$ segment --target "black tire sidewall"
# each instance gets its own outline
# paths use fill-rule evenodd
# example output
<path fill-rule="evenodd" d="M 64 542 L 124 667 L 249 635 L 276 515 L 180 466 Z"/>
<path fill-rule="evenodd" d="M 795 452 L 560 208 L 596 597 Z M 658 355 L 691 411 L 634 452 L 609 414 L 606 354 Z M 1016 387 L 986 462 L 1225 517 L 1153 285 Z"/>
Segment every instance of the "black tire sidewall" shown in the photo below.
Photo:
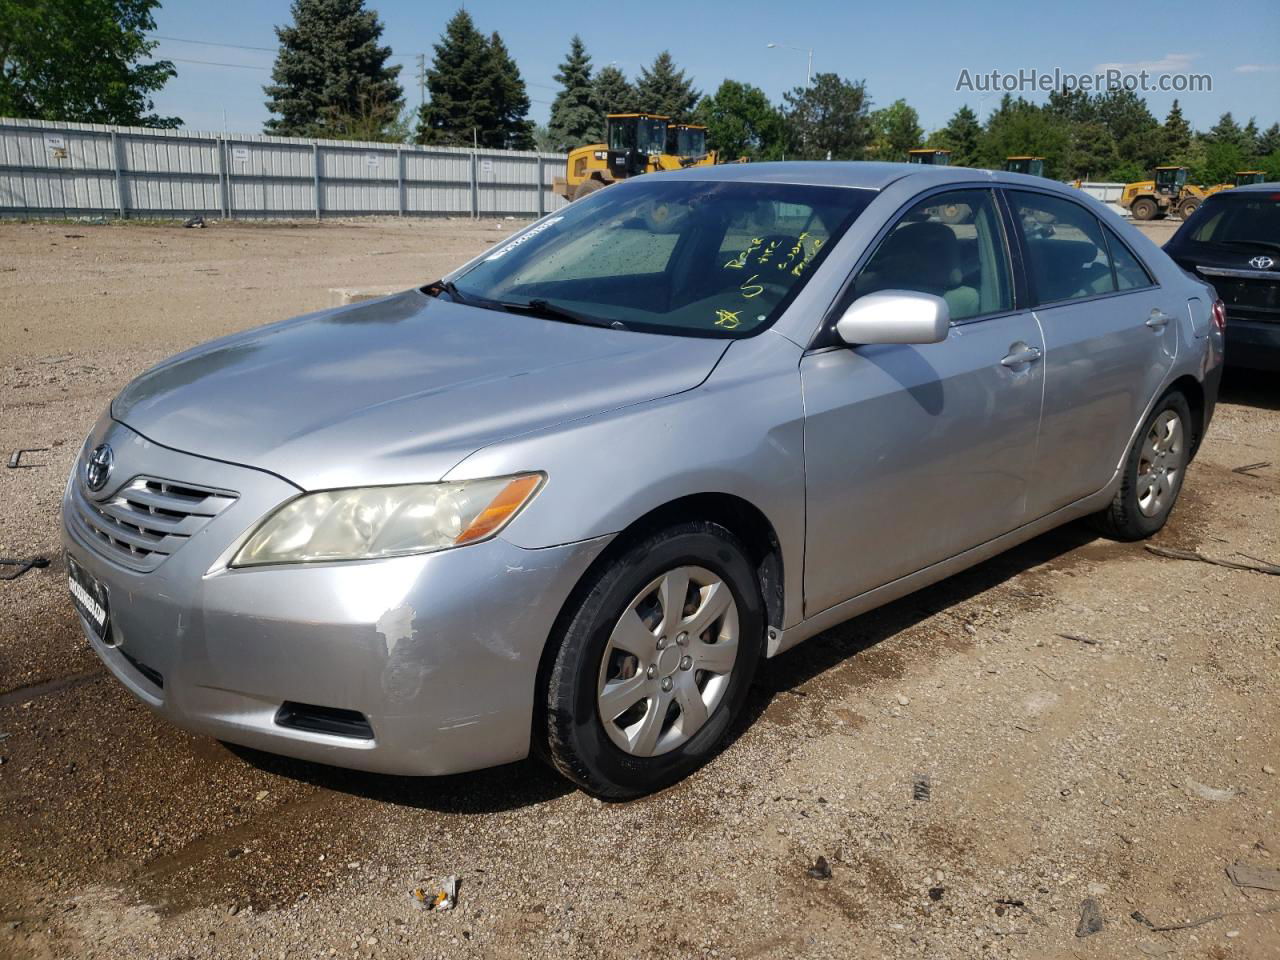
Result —
<path fill-rule="evenodd" d="M 742 546 L 726 529 L 710 523 L 692 523 L 669 529 L 636 543 L 600 572 L 568 623 L 557 652 L 547 691 L 547 714 L 551 756 L 556 766 L 591 792 L 619 799 L 655 791 L 684 777 L 714 755 L 744 703 L 764 646 L 766 617 L 758 583 Z M 707 723 L 685 744 L 657 757 L 635 757 L 618 748 L 610 739 L 598 717 L 597 688 L 600 664 L 610 635 L 619 617 L 641 589 L 666 571 L 685 565 L 701 566 L 720 577 L 733 593 L 739 615 L 739 652 L 727 691 Z"/>
<path fill-rule="evenodd" d="M 1143 423 L 1131 446 L 1124 468 L 1124 478 L 1120 494 L 1116 519 L 1119 532 L 1128 539 L 1142 539 L 1153 535 L 1163 527 L 1178 499 L 1190 461 L 1194 437 L 1189 404 L 1181 393 L 1175 392 L 1167 395 L 1156 405 Z M 1143 445 L 1155 420 L 1167 410 L 1174 410 L 1181 420 L 1183 432 L 1183 455 L 1174 491 L 1165 508 L 1155 516 L 1145 516 L 1138 506 L 1137 473 Z"/>

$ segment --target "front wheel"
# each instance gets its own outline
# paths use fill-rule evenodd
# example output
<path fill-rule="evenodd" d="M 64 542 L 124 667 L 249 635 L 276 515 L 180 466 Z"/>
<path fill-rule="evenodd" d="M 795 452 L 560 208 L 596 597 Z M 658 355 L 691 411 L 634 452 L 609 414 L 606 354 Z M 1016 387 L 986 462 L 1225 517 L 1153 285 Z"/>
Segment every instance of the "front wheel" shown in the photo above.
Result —
<path fill-rule="evenodd" d="M 1135 438 L 1125 462 L 1123 480 L 1112 504 L 1098 516 L 1103 533 L 1117 540 L 1133 541 L 1150 537 L 1163 527 L 1177 499 L 1189 461 L 1192 438 L 1190 409 L 1183 394 L 1175 392 L 1164 397 L 1149 416 Z"/>
<path fill-rule="evenodd" d="M 1190 198 L 1183 201 L 1179 208 L 1179 216 L 1184 221 L 1190 218 L 1200 206 L 1200 201 L 1194 198 Z"/>
<path fill-rule="evenodd" d="M 675 783 L 713 756 L 743 705 L 764 645 L 766 618 L 758 584 L 742 544 L 725 528 L 702 521 L 668 528 L 636 542 L 596 573 L 567 617 L 551 663 L 545 693 L 545 735 L 549 758 L 557 769 L 594 795 L 615 799 L 635 797 Z"/>

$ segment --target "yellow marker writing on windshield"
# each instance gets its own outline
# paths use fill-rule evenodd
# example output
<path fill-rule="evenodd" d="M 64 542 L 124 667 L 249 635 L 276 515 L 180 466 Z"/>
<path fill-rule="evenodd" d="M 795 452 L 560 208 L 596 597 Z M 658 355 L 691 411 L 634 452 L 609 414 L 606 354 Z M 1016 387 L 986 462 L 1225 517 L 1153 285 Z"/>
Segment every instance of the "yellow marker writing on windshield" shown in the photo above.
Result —
<path fill-rule="evenodd" d="M 717 316 L 716 325 L 732 330 L 737 328 L 741 323 L 739 315 L 741 311 L 730 311 L 719 308 L 716 312 Z"/>
<path fill-rule="evenodd" d="M 725 269 L 741 269 L 745 267 L 747 260 L 752 253 L 761 246 L 763 242 L 763 238 L 759 237 L 752 238 L 749 246 L 736 257 L 727 262 L 724 266 Z"/>
<path fill-rule="evenodd" d="M 758 278 L 758 274 L 751 277 L 741 285 L 740 289 L 743 293 L 744 298 L 750 299 L 759 295 L 764 291 L 764 286 L 755 282 Z"/>

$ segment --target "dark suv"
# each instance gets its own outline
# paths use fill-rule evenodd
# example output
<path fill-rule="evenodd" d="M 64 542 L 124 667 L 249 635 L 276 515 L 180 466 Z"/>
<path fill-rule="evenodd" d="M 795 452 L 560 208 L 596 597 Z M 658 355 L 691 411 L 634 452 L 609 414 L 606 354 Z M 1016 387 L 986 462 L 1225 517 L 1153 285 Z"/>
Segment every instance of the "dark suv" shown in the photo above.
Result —
<path fill-rule="evenodd" d="M 1163 248 L 1181 266 L 1215 287 L 1227 313 L 1226 360 L 1228 365 L 1267 370 L 1280 370 L 1280 183 L 1273 182 L 1233 188 L 1211 196 L 1178 230 Z"/>

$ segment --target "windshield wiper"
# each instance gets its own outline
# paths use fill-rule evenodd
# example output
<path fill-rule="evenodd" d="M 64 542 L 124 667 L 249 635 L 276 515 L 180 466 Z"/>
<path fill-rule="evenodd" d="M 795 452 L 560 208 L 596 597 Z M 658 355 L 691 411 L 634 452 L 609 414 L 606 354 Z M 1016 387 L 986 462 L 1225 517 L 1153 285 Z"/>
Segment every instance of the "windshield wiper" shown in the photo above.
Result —
<path fill-rule="evenodd" d="M 1280 243 L 1260 240 L 1219 240 L 1218 244 L 1225 245 L 1260 248 L 1272 250 L 1280 251 Z"/>
<path fill-rule="evenodd" d="M 559 306 L 541 298 L 535 298 L 525 302 L 498 302 L 496 305 L 509 312 L 523 313 L 549 320 L 616 329 L 626 329 L 625 325 L 618 321 L 610 321 L 584 314 Z"/>
<path fill-rule="evenodd" d="M 448 293 L 454 303 L 467 303 L 467 299 L 458 289 L 453 281 L 440 280 L 426 286 L 428 290 L 442 291 Z"/>

